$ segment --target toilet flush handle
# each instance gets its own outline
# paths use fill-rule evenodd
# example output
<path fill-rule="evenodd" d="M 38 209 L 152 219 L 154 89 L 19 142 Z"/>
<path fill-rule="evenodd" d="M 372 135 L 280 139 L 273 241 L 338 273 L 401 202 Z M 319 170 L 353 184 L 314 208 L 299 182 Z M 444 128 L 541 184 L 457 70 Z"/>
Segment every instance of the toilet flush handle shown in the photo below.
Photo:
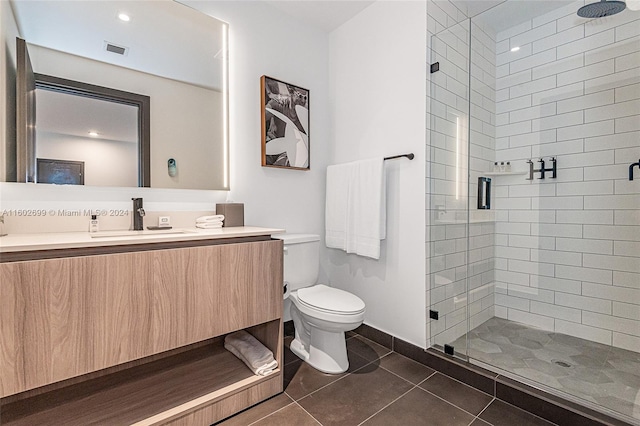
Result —
<path fill-rule="evenodd" d="M 286 254 L 288 251 L 288 247 L 284 247 L 283 250 L 284 253 Z"/>

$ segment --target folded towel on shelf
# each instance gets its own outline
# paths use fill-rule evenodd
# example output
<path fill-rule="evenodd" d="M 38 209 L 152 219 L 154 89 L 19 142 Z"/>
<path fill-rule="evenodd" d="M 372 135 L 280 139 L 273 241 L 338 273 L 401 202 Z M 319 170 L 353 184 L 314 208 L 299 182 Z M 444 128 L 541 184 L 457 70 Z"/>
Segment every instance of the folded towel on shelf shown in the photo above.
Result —
<path fill-rule="evenodd" d="M 381 157 L 373 159 L 335 165 L 327 167 L 326 201 L 325 224 L 326 236 L 325 241 L 327 247 L 341 249 L 347 252 L 376 259 L 380 258 L 380 241 L 386 238 L 386 207 L 384 161 Z"/>
<path fill-rule="evenodd" d="M 265 376 L 272 373 L 278 366 L 278 362 L 273 358 L 273 353 L 248 332 L 241 330 L 225 336 L 224 347 L 242 361 L 257 375 Z"/>
<path fill-rule="evenodd" d="M 196 218 L 196 223 L 201 223 L 218 222 L 222 222 L 224 219 L 224 215 L 212 215 L 208 216 L 204 216 Z"/>
<path fill-rule="evenodd" d="M 218 222 L 202 222 L 196 223 L 196 228 L 205 229 L 211 229 L 222 228 L 223 225 L 221 220 Z"/>

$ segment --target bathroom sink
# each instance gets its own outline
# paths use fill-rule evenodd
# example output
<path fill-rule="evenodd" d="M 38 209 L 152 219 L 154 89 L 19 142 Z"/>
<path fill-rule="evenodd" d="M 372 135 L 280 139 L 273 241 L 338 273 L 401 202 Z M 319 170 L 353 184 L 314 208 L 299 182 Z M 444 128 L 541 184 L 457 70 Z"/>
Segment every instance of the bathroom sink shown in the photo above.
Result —
<path fill-rule="evenodd" d="M 157 235 L 184 234 L 194 233 L 196 231 L 181 229 L 167 229 L 165 230 L 152 230 L 132 231 L 128 230 L 118 231 L 106 231 L 100 232 L 90 233 L 90 238 L 101 238 L 124 237 L 149 236 Z"/>

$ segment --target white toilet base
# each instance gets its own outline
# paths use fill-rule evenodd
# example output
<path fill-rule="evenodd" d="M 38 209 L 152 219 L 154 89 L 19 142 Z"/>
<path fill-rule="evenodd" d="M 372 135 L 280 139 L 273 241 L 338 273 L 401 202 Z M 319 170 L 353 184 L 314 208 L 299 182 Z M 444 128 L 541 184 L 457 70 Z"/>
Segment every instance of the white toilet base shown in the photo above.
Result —
<path fill-rule="evenodd" d="M 291 351 L 314 368 L 322 372 L 332 374 L 339 374 L 347 371 L 349 364 L 346 347 L 344 332 L 338 332 L 326 331 L 315 328 L 311 332 L 311 337 L 308 351 L 305 349 L 304 344 L 296 338 L 291 342 L 290 347 Z"/>
<path fill-rule="evenodd" d="M 291 314 L 295 329 L 295 338 L 290 345 L 291 351 L 314 368 L 322 372 L 332 374 L 339 374 L 347 371 L 349 364 L 346 347 L 345 332 L 355 329 L 363 322 L 363 312 L 350 316 L 323 313 L 311 311 L 306 307 L 298 305 L 297 295 L 293 293 L 290 298 L 292 302 L 291 307 Z"/>

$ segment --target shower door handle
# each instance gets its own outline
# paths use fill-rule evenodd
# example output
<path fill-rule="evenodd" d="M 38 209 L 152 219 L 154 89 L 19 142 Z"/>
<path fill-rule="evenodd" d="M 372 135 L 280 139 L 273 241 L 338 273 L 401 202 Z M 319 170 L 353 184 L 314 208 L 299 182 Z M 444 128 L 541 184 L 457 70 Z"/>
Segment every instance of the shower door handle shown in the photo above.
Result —
<path fill-rule="evenodd" d="M 491 200 L 491 179 L 484 177 L 478 177 L 478 188 L 477 205 L 477 209 L 489 209 L 491 208 L 490 204 Z"/>
<path fill-rule="evenodd" d="M 636 163 L 632 163 L 629 167 L 629 179 L 630 181 L 634 180 L 633 174 L 633 170 L 635 166 L 639 166 L 638 167 L 640 170 L 640 160 Z"/>

